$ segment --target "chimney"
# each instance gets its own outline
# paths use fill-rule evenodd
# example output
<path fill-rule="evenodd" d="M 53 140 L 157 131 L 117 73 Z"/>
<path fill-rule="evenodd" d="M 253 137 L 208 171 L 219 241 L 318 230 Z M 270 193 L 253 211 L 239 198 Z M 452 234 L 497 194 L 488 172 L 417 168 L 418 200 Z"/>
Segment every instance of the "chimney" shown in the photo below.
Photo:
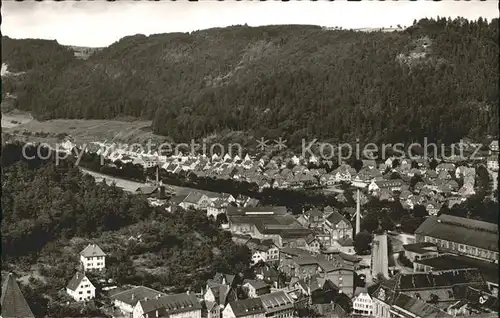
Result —
<path fill-rule="evenodd" d="M 160 297 L 163 295 L 159 294 L 156 296 L 156 299 L 162 298 Z"/>
<path fill-rule="evenodd" d="M 135 294 L 132 293 L 131 298 L 133 301 L 135 298 Z"/>
<path fill-rule="evenodd" d="M 360 195 L 360 191 L 361 190 L 357 189 L 357 193 L 356 208 L 356 230 L 355 234 L 357 235 L 360 231 Z"/>
<path fill-rule="evenodd" d="M 158 199 L 164 199 L 166 197 L 165 192 L 165 186 L 163 185 L 159 185 L 158 190 Z"/>

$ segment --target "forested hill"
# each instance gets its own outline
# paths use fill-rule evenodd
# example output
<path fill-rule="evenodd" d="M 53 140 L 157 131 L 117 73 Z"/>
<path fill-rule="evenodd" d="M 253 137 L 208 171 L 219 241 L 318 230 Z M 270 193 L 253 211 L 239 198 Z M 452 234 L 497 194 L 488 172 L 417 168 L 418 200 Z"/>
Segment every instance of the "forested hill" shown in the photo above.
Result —
<path fill-rule="evenodd" d="M 461 19 L 426 19 L 401 32 L 360 32 L 345 30 L 328 30 L 314 26 L 275 26 L 255 27 L 239 26 L 186 33 L 176 33 L 147 36 L 139 35 L 126 37 L 85 60 L 78 60 L 67 54 L 68 50 L 47 40 L 44 45 L 34 40 L 3 40 L 2 50 L 4 62 L 20 71 L 31 69 L 22 81 L 11 76 L 6 82 L 5 89 L 18 94 L 18 108 L 31 111 L 39 118 L 115 118 L 119 115 L 152 118 L 154 131 L 181 141 L 229 131 L 242 131 L 269 138 L 283 136 L 290 142 L 300 143 L 300 139 L 316 137 L 323 140 L 351 141 L 359 137 L 362 141 L 393 142 L 421 140 L 425 137 L 445 142 L 457 140 L 464 136 L 479 137 L 489 134 L 498 136 L 498 56 L 499 52 L 498 19 L 488 22 L 481 19 L 474 22 Z"/>

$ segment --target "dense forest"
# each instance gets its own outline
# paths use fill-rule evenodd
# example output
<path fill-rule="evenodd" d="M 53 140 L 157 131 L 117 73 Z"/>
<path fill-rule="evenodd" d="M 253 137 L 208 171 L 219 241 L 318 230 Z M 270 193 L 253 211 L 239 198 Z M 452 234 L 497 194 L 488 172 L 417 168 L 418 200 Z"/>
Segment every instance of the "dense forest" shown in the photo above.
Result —
<path fill-rule="evenodd" d="M 153 131 L 179 141 L 240 131 L 254 136 L 272 138 L 283 136 L 291 143 L 300 144 L 302 138 L 336 141 L 397 142 L 422 141 L 424 137 L 446 143 L 456 141 L 465 136 L 480 138 L 489 135 L 498 136 L 498 18 L 491 21 L 437 18 L 420 20 L 401 32 L 361 32 L 349 30 L 328 30 L 315 26 L 274 26 L 256 27 L 238 26 L 185 33 L 127 36 L 85 60 L 75 59 L 69 50 L 53 41 L 3 39 L 2 52 L 4 61 L 12 72 L 28 71 L 22 76 L 5 79 L 5 91 L 18 95 L 17 107 L 34 113 L 39 119 L 58 118 L 96 118 L 107 119 L 129 116 L 153 119 Z"/>

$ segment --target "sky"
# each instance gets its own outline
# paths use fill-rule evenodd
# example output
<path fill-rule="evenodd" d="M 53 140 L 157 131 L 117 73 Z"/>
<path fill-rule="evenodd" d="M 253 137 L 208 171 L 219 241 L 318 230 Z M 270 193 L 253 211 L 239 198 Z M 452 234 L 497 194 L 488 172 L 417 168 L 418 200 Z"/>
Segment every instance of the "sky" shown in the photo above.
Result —
<path fill-rule="evenodd" d="M 179 1 L 175 2 L 167 1 L 154 2 L 125 0 L 113 2 L 85 1 L 80 2 L 68 1 L 59 2 L 47 1 L 38 2 L 28 1 L 21 2 L 3 1 L 2 8 L 2 34 L 14 38 L 29 38 L 56 39 L 60 44 L 97 47 L 107 46 L 125 36 L 137 34 L 151 34 L 175 32 L 187 32 L 215 27 L 221 27 L 246 23 L 250 26 L 277 24 L 310 24 L 331 27 L 356 28 L 387 27 L 398 25 L 409 26 L 416 19 L 427 17 L 455 17 L 459 16 L 474 20 L 480 17 L 490 20 L 498 15 L 498 2 L 494 0 L 480 1 L 459 1 L 447 0 L 439 2 L 423 0 L 413 2 L 405 1 L 370 1 L 352 2 L 340 1 L 330 2 L 292 1 L 288 2 L 270 1 L 263 2 L 249 1 L 215 1 L 203 0 L 199 2 Z"/>

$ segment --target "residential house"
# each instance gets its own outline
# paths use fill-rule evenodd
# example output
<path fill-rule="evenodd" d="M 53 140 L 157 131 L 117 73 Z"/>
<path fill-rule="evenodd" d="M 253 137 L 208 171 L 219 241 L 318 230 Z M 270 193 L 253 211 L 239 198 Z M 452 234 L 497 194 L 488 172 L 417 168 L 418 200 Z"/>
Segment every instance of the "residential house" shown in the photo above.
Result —
<path fill-rule="evenodd" d="M 207 289 L 212 286 L 223 284 L 227 285 L 234 289 L 236 288 L 240 281 L 239 276 L 234 275 L 225 273 L 216 273 L 212 279 L 208 279 L 207 282 Z"/>
<path fill-rule="evenodd" d="M 380 191 L 376 192 L 373 193 L 378 194 L 378 197 L 380 201 L 385 201 L 394 202 L 395 200 L 394 196 L 392 191 L 388 189 L 381 189 Z"/>
<path fill-rule="evenodd" d="M 346 236 L 339 239 L 332 244 L 332 247 L 337 249 L 341 252 L 349 255 L 353 255 L 355 254 L 354 243 L 353 239 L 350 237 Z"/>
<path fill-rule="evenodd" d="M 283 291 L 279 291 L 267 294 L 260 297 L 265 311 L 265 317 L 273 317 L 278 318 L 293 317 L 294 311 L 294 303 L 290 296 Z"/>
<path fill-rule="evenodd" d="M 358 287 L 357 286 L 354 297 L 352 300 L 353 306 L 353 313 L 360 316 L 365 316 L 369 317 L 372 316 L 373 304 L 372 299 L 368 292 L 366 288 Z"/>
<path fill-rule="evenodd" d="M 219 214 L 224 214 L 228 205 L 228 203 L 222 199 L 218 199 L 210 203 L 207 207 L 207 217 L 213 217 L 215 220 Z"/>
<path fill-rule="evenodd" d="M 1 305 L 1 310 L 0 317 L 9 318 L 7 317 L 31 318 L 35 318 L 25 298 L 22 293 L 16 280 L 13 274 L 11 273 L 2 272 L 1 278 L 2 282 Z"/>
<path fill-rule="evenodd" d="M 399 293 L 395 299 L 390 309 L 390 317 L 407 318 L 452 318 L 453 316 L 436 306 L 422 300 L 416 297 L 412 297 L 403 293 Z"/>
<path fill-rule="evenodd" d="M 493 140 L 490 144 L 489 146 L 490 152 L 499 152 L 499 147 L 498 140 Z"/>
<path fill-rule="evenodd" d="M 252 264 L 256 264 L 260 262 L 264 262 L 275 263 L 279 262 L 279 249 L 276 245 L 272 239 L 268 239 L 262 240 L 251 238 L 246 244 L 248 248 L 252 251 L 252 255 L 251 262 Z"/>
<path fill-rule="evenodd" d="M 92 283 L 86 276 L 85 274 L 77 271 L 66 287 L 66 291 L 70 297 L 71 297 L 76 301 L 86 301 L 95 298 L 95 287 Z"/>
<path fill-rule="evenodd" d="M 314 253 L 319 253 L 321 248 L 321 244 L 319 240 L 312 234 L 311 234 L 307 237 L 306 242 L 306 244 L 305 249 L 310 251 Z"/>
<path fill-rule="evenodd" d="M 498 154 L 496 155 L 490 155 L 487 160 L 487 168 L 490 170 L 494 171 L 498 171 L 499 169 L 499 161 Z"/>
<path fill-rule="evenodd" d="M 348 237 L 353 238 L 353 230 L 352 225 L 348 219 L 347 219 L 341 214 L 337 211 L 333 211 L 328 215 L 326 217 L 323 228 L 325 232 L 329 233 L 332 241 L 334 240 L 338 240 L 341 238 Z"/>
<path fill-rule="evenodd" d="M 382 174 L 384 174 L 387 169 L 387 168 L 391 168 L 391 166 L 387 166 L 385 163 L 381 163 L 378 167 L 379 172 Z"/>
<path fill-rule="evenodd" d="M 279 288 L 281 283 L 280 278 L 280 274 L 276 268 L 275 269 L 275 265 L 272 265 L 268 263 L 261 263 L 254 265 L 252 268 L 254 274 L 257 279 L 263 281 L 267 284 L 271 286 L 273 288 Z"/>
<path fill-rule="evenodd" d="M 369 159 L 371 160 L 362 160 L 363 168 L 373 169 L 376 168 L 376 164 L 375 160 Z"/>
<path fill-rule="evenodd" d="M 344 293 L 350 297 L 354 291 L 354 268 L 336 259 L 333 261 L 328 259 L 321 255 L 315 256 L 305 256 L 294 257 L 292 262 L 289 264 L 290 268 L 283 268 L 284 273 L 288 271 L 290 276 L 296 277 L 299 279 L 307 279 L 315 275 L 319 275 L 332 282 Z"/>
<path fill-rule="evenodd" d="M 296 248 L 285 247 L 280 249 L 280 260 L 278 268 L 288 276 L 292 276 L 296 273 L 294 271 L 295 269 L 295 258 L 300 256 L 309 257 L 313 255 L 312 253 L 304 249 Z"/>
<path fill-rule="evenodd" d="M 188 209 L 191 208 L 204 210 L 208 208 L 212 203 L 209 197 L 202 193 L 197 191 L 191 191 L 179 205 L 184 209 Z"/>
<path fill-rule="evenodd" d="M 224 284 L 216 284 L 208 287 L 203 297 L 207 308 L 207 312 L 214 316 L 218 314 L 220 318 L 220 314 L 230 301 L 231 302 L 237 300 L 237 295 L 235 291 L 231 286 Z"/>
<path fill-rule="evenodd" d="M 216 304 L 218 303 L 208 301 L 204 301 L 202 304 L 202 309 L 205 313 L 202 313 L 202 317 L 211 318 L 220 318 L 222 314 L 220 306 Z"/>
<path fill-rule="evenodd" d="M 319 184 L 322 186 L 332 186 L 336 183 L 336 179 L 334 175 L 329 173 L 325 173 L 327 174 L 322 174 L 319 179 Z"/>
<path fill-rule="evenodd" d="M 375 181 L 371 182 L 368 186 L 368 190 L 371 192 L 379 191 L 383 189 L 385 189 L 391 191 L 400 191 L 402 187 L 403 183 L 403 181 L 399 179 L 395 179 L 393 180 Z"/>
<path fill-rule="evenodd" d="M 120 310 L 124 315 L 129 316 L 133 316 L 133 311 L 136 305 L 139 301 L 147 298 L 152 299 L 159 295 L 164 296 L 165 294 L 156 290 L 143 286 L 138 286 L 111 295 L 110 298 L 113 302 L 114 306 Z"/>
<path fill-rule="evenodd" d="M 442 171 L 453 172 L 454 172 L 456 168 L 454 164 L 452 163 L 441 163 L 436 166 L 436 172 L 439 173 Z"/>
<path fill-rule="evenodd" d="M 190 293 L 183 293 L 181 294 L 176 294 L 156 297 L 151 299 L 140 300 L 136 305 L 133 312 L 133 318 L 158 318 L 162 317 L 177 318 L 201 318 L 202 306 L 194 294 Z"/>
<path fill-rule="evenodd" d="M 290 282 L 291 288 L 295 291 L 294 296 L 299 299 L 307 299 L 305 306 L 310 305 L 331 304 L 335 298 L 335 296 L 339 294 L 339 288 L 332 282 L 328 279 L 318 275 L 314 275 L 305 279 L 299 279 L 293 278 Z"/>
<path fill-rule="evenodd" d="M 256 298 L 262 295 L 266 294 L 270 292 L 270 287 L 268 284 L 261 280 L 253 280 L 247 279 L 243 281 L 243 288 L 249 298 Z"/>
<path fill-rule="evenodd" d="M 322 228 L 324 221 L 324 213 L 315 208 L 309 210 L 304 213 L 303 214 L 306 221 L 307 226 L 305 226 L 313 229 Z"/>
<path fill-rule="evenodd" d="M 83 267 L 84 271 L 89 271 L 96 270 L 100 271 L 105 269 L 106 265 L 105 266 L 105 261 L 106 255 L 98 245 L 94 244 L 90 244 L 80 252 L 80 262 Z"/>
<path fill-rule="evenodd" d="M 465 184 L 458 190 L 458 194 L 459 196 L 467 198 L 472 196 L 476 193 L 474 189 L 473 185 L 463 183 Z"/>
<path fill-rule="evenodd" d="M 337 182 L 350 182 L 354 178 L 356 174 L 356 170 L 348 165 L 344 164 L 343 164 L 333 171 L 333 173 L 335 176 Z"/>
<path fill-rule="evenodd" d="M 237 300 L 229 303 L 223 311 L 222 318 L 265 318 L 266 311 L 262 302 L 261 298 L 249 298 L 242 300 Z"/>

